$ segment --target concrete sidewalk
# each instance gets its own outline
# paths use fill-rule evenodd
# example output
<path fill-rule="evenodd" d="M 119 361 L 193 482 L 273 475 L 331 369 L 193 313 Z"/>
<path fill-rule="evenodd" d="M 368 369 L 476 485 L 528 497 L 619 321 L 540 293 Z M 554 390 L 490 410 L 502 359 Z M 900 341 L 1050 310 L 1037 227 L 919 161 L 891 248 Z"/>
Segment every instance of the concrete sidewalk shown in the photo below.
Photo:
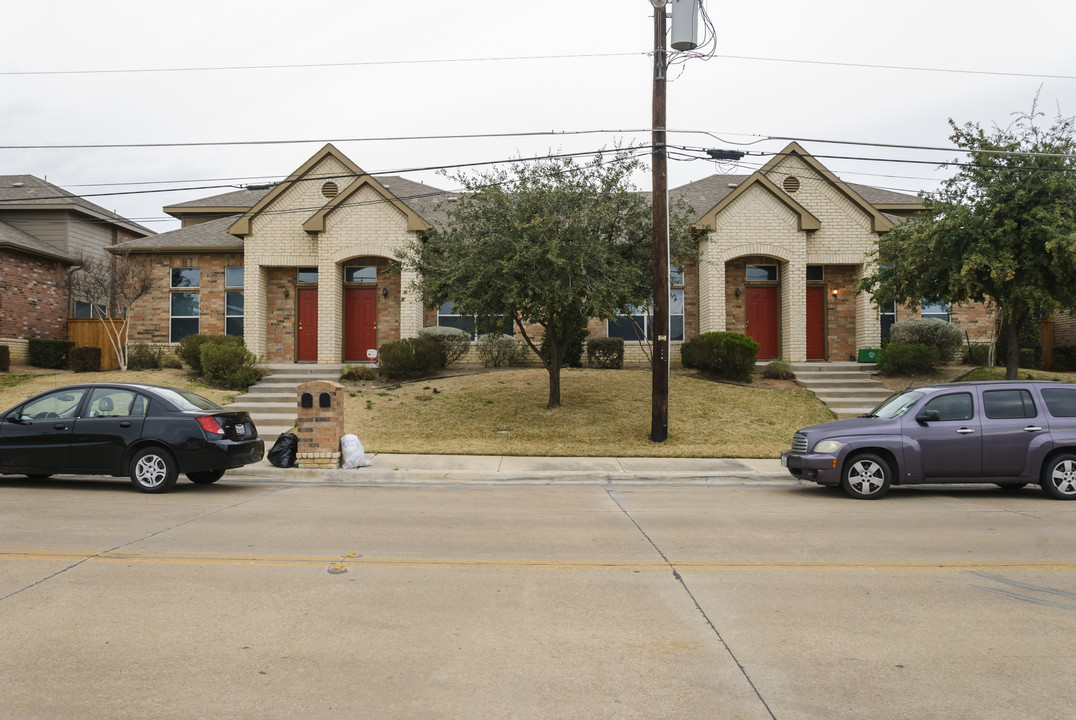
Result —
<path fill-rule="evenodd" d="M 549 457 L 375 454 L 366 455 L 373 465 L 364 468 L 327 470 L 317 469 L 277 468 L 267 461 L 228 471 L 225 479 L 317 484 L 504 483 L 554 484 L 607 484 L 657 482 L 704 484 L 733 481 L 795 481 L 776 459 L 686 458 Z"/>

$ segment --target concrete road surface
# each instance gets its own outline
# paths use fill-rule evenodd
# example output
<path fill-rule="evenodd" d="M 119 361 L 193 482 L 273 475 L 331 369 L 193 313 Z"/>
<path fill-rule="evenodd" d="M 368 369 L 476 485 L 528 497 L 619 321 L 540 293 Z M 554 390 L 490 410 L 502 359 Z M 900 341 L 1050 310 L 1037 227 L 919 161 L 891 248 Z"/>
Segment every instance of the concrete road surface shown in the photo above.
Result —
<path fill-rule="evenodd" d="M 699 718 L 792 719 L 891 718 L 1070 718 L 1076 711 L 1071 669 L 1076 649 L 1076 504 L 1047 500 L 1036 489 L 1010 494 L 995 488 L 896 488 L 883 501 L 852 501 L 838 492 L 786 482 L 731 482 L 727 484 L 322 486 L 243 481 L 201 487 L 182 483 L 168 496 L 140 495 L 121 480 L 28 480 L 0 480 L 0 715 L 9 718 Z"/>

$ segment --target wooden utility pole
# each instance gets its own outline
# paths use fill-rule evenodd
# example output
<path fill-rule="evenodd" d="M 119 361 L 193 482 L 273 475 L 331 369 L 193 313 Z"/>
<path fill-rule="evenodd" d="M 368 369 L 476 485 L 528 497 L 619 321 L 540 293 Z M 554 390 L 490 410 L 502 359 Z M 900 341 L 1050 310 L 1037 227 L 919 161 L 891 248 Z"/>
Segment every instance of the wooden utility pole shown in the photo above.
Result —
<path fill-rule="evenodd" d="M 653 346 L 652 369 L 652 411 L 651 442 L 664 442 L 668 436 L 668 398 L 670 363 L 669 356 L 669 264 L 668 189 L 666 135 L 666 0 L 651 0 L 654 7 L 654 64 L 652 130 L 652 197 L 653 219 L 652 261 L 653 307 L 652 330 Z"/>

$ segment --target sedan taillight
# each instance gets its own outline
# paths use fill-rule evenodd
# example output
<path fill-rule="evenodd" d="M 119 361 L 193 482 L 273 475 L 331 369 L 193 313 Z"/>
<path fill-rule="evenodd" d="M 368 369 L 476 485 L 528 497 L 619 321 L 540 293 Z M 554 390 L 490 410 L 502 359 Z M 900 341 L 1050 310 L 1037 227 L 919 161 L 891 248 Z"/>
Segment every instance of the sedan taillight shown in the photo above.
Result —
<path fill-rule="evenodd" d="M 225 431 L 216 418 L 212 416 L 199 416 L 197 420 L 204 431 L 211 434 L 224 435 Z"/>

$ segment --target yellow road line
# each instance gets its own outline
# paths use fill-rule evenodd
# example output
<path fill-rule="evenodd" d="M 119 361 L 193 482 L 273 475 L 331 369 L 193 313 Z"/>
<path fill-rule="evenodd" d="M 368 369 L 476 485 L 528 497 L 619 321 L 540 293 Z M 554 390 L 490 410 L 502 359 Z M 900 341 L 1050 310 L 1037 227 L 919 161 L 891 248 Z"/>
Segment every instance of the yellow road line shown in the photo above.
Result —
<path fill-rule="evenodd" d="M 914 572 L 981 570 L 1033 571 L 1038 570 L 1076 570 L 1076 561 L 1031 561 L 1015 560 L 968 562 L 920 562 L 780 561 L 755 562 L 715 561 L 687 561 L 683 562 L 607 560 L 557 560 L 369 557 L 327 556 L 257 556 L 202 554 L 165 554 L 110 552 L 101 553 L 55 550 L 0 549 L 0 560 L 62 560 L 74 562 L 106 562 L 270 566 L 319 566 L 329 564 L 357 568 L 505 568 L 528 569 L 660 571 L 672 568 L 682 571 L 814 571 Z"/>

